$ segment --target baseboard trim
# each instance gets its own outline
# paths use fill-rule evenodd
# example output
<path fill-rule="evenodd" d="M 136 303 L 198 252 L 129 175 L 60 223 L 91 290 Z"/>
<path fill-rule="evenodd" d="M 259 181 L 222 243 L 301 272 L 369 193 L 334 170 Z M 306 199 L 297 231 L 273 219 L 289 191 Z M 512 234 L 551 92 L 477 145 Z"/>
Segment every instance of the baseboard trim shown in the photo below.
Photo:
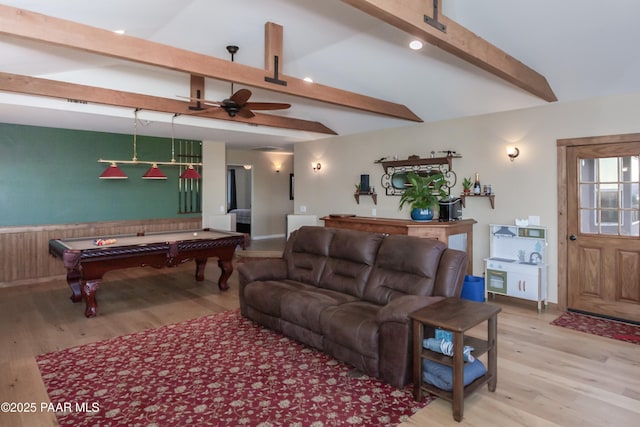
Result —
<path fill-rule="evenodd" d="M 285 238 L 285 234 L 276 234 L 272 235 L 256 236 L 251 236 L 251 240 L 264 240 L 268 239 Z"/>

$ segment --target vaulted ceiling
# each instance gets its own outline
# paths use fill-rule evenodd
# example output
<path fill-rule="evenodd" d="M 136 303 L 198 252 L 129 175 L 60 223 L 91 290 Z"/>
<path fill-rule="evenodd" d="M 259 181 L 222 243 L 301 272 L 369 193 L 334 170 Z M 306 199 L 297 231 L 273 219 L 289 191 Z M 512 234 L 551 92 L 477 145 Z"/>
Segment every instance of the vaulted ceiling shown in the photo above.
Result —
<path fill-rule="evenodd" d="M 372 3 L 393 4 L 403 2 L 314 0 L 112 0 L 97 3 L 84 0 L 0 0 L 1 4 L 108 30 L 126 29 L 126 35 L 231 62 L 226 45 L 239 45 L 234 63 L 257 69 L 265 69 L 265 24 L 272 21 L 283 28 L 279 73 L 296 82 L 311 76 L 315 89 L 325 87 L 400 105 L 427 122 L 547 104 L 549 100 L 525 88 L 434 45 L 426 43 L 420 51 L 409 50 L 408 43 L 421 34 L 366 12 L 352 5 Z M 635 0 L 614 0 L 604 3 L 596 0 L 530 1 L 496 0 L 442 0 L 440 18 L 460 25 L 545 78 L 558 103 L 640 91 L 640 57 L 635 46 L 640 37 L 640 27 L 634 21 L 640 14 L 640 3 Z M 74 48 L 54 45 L 46 41 L 0 34 L 0 73 L 73 84 L 79 92 L 68 98 L 81 101 L 87 86 L 176 101 L 190 94 L 191 74 Z M 234 148 L 249 148 L 271 146 L 289 150 L 295 142 L 328 137 L 324 132 L 302 131 L 243 122 L 163 113 L 140 106 L 138 133 L 170 137 L 172 119 L 176 138 L 224 141 Z M 133 104 L 127 108 L 0 91 L 0 122 L 127 133 L 133 132 Z M 251 101 L 291 103 L 292 108 L 263 114 L 320 123 L 340 135 L 411 125 L 413 121 L 302 97 L 292 82 L 290 93 L 245 83 L 240 73 L 233 89 L 248 88 L 253 92 Z M 220 101 L 231 94 L 229 81 L 205 77 L 205 99 Z M 18 80 L 23 87 L 35 85 L 29 80 Z M 432 1 L 424 0 L 426 11 L 432 7 Z"/>

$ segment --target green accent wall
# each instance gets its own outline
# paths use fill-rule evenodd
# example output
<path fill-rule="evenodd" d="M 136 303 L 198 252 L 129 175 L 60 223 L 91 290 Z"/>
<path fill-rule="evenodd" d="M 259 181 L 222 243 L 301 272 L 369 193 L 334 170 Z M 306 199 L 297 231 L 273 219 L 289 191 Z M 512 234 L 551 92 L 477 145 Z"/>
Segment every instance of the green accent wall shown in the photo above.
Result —
<path fill-rule="evenodd" d="M 142 180 L 142 176 L 150 166 L 146 164 L 128 165 L 119 165 L 129 178 L 125 180 L 102 180 L 98 177 L 110 165 L 96 162 L 100 159 L 131 160 L 133 156 L 133 136 L 120 134 L 5 124 L 0 124 L 0 226 L 15 226 L 104 221 L 150 219 L 196 216 L 201 214 L 178 214 L 179 166 L 160 166 L 168 180 Z M 137 136 L 137 158 L 141 161 L 171 161 L 171 139 L 142 136 Z M 194 145 L 196 153 L 201 155 L 201 141 L 196 141 Z M 178 154 L 179 141 L 175 140 L 176 160 L 180 161 Z"/>

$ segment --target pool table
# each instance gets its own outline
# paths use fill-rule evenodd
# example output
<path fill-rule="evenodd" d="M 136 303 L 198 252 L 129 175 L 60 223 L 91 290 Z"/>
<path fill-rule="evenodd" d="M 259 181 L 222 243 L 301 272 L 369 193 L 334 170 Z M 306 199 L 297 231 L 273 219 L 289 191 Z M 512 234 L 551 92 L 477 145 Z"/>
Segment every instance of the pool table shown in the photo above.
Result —
<path fill-rule="evenodd" d="M 67 272 L 67 281 L 72 291 L 71 301 L 78 302 L 84 299 L 86 303 L 85 317 L 96 317 L 97 311 L 96 292 L 104 274 L 108 271 L 125 268 L 149 266 L 157 268 L 172 267 L 191 260 L 195 260 L 196 266 L 195 276 L 197 281 L 203 281 L 206 263 L 209 257 L 217 257 L 221 273 L 218 283 L 220 290 L 228 289 L 227 280 L 233 271 L 232 259 L 237 246 L 245 247 L 248 236 L 245 234 L 206 229 L 171 232 L 139 233 L 135 235 L 119 235 L 99 238 L 93 237 L 62 239 L 53 239 L 49 241 L 49 254 L 62 260 Z"/>

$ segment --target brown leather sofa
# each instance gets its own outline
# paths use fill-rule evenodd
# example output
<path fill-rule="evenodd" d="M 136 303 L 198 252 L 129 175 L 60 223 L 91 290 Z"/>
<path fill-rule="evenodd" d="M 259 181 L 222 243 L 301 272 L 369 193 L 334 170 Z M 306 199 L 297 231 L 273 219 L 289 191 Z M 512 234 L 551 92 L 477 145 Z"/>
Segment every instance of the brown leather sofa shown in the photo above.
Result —
<path fill-rule="evenodd" d="M 327 353 L 367 374 L 397 387 L 402 387 L 412 380 L 412 331 L 409 313 L 447 297 L 459 297 L 467 264 L 467 256 L 465 252 L 450 249 L 443 243 L 436 240 L 396 235 L 385 235 L 351 230 L 309 226 L 304 226 L 292 233 L 286 245 L 282 259 L 268 259 L 242 264 L 238 267 L 240 308 L 243 315 L 265 326 Z"/>

